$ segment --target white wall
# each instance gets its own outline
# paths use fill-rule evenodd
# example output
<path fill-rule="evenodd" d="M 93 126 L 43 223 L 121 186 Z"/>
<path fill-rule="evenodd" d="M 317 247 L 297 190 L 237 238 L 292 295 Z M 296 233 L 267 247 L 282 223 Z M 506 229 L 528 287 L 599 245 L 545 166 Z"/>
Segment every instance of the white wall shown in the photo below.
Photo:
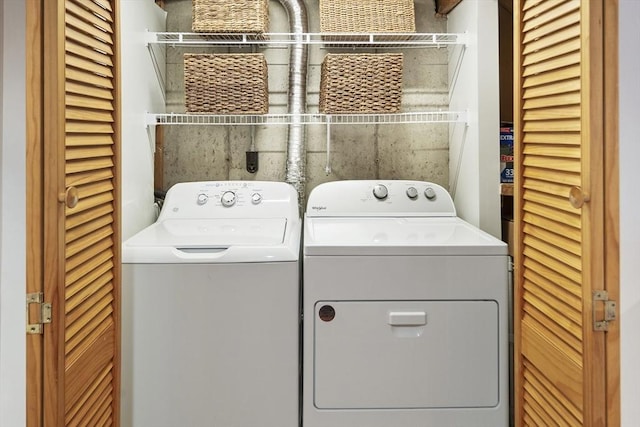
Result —
<path fill-rule="evenodd" d="M 501 236 L 499 186 L 500 175 L 499 154 L 499 89 L 498 28 L 498 0 L 474 0 L 461 2 L 448 16 L 448 32 L 457 33 L 468 32 L 469 41 L 460 62 L 460 49 L 453 50 L 449 64 L 449 78 L 452 91 L 449 110 L 456 111 L 468 110 L 468 127 L 463 124 L 450 125 L 450 157 L 449 166 L 450 174 L 449 183 L 459 216 L 497 237 Z"/>
<path fill-rule="evenodd" d="M 157 45 L 153 46 L 153 52 L 149 51 L 146 42 L 146 31 L 166 31 L 166 13 L 151 0 L 121 0 L 121 21 L 122 39 L 127 43 L 121 43 L 122 65 L 121 72 L 122 82 L 122 237 L 126 239 L 155 220 L 154 197 L 154 169 L 155 127 L 145 127 L 145 112 L 162 113 L 166 107 L 162 89 L 166 64 L 165 49 Z M 159 77 L 155 70 L 161 71 Z"/>
<path fill-rule="evenodd" d="M 26 135 L 25 112 L 25 13 L 24 0 L 0 0 L 0 29 L 1 59 L 0 64 L 2 104 L 0 118 L 2 129 L 0 143 L 0 425 L 9 427 L 25 425 L 26 404 L 25 399 L 26 392 L 25 373 L 26 367 L 24 310 L 25 304 L 25 238 L 25 153 Z"/>
<path fill-rule="evenodd" d="M 640 266 L 638 253 L 640 249 L 640 193 L 637 184 L 640 180 L 640 170 L 637 163 L 640 158 L 640 128 L 638 100 L 640 99 L 640 87 L 637 80 L 640 75 L 640 59 L 637 54 L 640 43 L 640 3 L 636 0 L 619 0 L 619 51 L 620 79 L 619 83 L 620 125 L 620 263 L 620 278 L 621 284 L 620 295 L 621 347 L 621 395 L 622 427 L 640 425 L 640 387 L 640 341 L 639 337 L 640 325 Z"/>

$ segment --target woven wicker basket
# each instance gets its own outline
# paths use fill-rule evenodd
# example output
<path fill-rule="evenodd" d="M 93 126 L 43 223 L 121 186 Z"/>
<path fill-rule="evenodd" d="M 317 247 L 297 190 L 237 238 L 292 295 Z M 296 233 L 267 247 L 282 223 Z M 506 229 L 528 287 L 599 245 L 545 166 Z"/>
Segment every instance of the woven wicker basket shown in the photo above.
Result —
<path fill-rule="evenodd" d="M 268 22 L 268 0 L 193 0 L 192 28 L 194 32 L 227 33 L 252 33 L 259 34 L 267 32 Z"/>
<path fill-rule="evenodd" d="M 238 114 L 264 114 L 268 112 L 267 64 L 263 54 L 184 54 L 184 65 L 186 111 L 190 113 Z"/>
<path fill-rule="evenodd" d="M 320 14 L 320 31 L 324 33 L 328 32 L 333 33 L 337 32 L 356 33 L 410 33 L 415 32 L 415 13 L 413 0 L 319 0 Z"/>
<path fill-rule="evenodd" d="M 326 55 L 321 68 L 321 78 L 319 107 L 321 112 L 329 114 L 368 113 L 394 113 L 400 110 L 402 95 L 403 54 L 330 54 Z"/>

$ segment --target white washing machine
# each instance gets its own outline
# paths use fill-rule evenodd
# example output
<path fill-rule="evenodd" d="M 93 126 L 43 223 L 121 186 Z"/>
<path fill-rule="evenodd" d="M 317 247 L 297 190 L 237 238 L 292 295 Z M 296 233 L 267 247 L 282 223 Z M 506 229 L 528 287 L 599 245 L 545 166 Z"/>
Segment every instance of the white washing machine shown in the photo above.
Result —
<path fill-rule="evenodd" d="M 174 185 L 168 192 L 158 221 L 123 243 L 122 314 L 122 425 L 137 427 L 295 427 L 299 425 L 299 338 L 300 320 L 299 263 L 301 226 L 296 191 L 289 184 L 273 182 L 194 182 Z"/>
<path fill-rule="evenodd" d="M 319 185 L 309 195 L 304 224 L 303 293 L 303 427 L 444 427 L 471 426 L 502 427 L 508 425 L 508 258 L 506 244 L 457 217 L 453 201 L 445 189 L 432 183 L 411 181 L 340 181 Z"/>

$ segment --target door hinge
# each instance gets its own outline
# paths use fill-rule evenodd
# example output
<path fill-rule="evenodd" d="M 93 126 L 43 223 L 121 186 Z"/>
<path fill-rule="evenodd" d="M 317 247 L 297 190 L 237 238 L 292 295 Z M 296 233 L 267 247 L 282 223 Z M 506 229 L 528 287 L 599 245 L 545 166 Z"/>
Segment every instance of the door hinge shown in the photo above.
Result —
<path fill-rule="evenodd" d="M 26 330 L 27 334 L 42 334 L 43 332 L 44 325 L 52 322 L 52 305 L 43 301 L 44 300 L 43 293 L 39 292 L 40 293 L 28 293 L 26 296 Z M 36 322 L 31 321 L 32 314 L 35 314 L 36 318 Z M 32 311 L 32 305 L 36 306 L 34 311 Z"/>
<path fill-rule="evenodd" d="M 592 304 L 593 308 L 593 325 L 594 331 L 608 331 L 609 326 L 609 322 L 616 320 L 617 312 L 617 306 L 616 301 L 609 300 L 608 292 L 603 290 L 593 291 L 593 300 Z M 603 302 L 603 312 L 598 311 L 598 302 Z M 603 314 L 605 318 L 598 320 L 598 314 Z"/>

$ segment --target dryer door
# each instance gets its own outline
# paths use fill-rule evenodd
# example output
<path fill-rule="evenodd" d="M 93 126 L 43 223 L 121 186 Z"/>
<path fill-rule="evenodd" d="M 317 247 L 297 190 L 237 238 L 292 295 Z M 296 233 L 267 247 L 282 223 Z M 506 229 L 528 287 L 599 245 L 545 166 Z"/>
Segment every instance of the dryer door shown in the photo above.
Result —
<path fill-rule="evenodd" d="M 499 389 L 498 306 L 497 301 L 337 301 L 318 302 L 315 307 L 315 377 L 314 400 L 316 407 L 322 409 L 381 409 L 493 407 L 499 403 Z"/>

